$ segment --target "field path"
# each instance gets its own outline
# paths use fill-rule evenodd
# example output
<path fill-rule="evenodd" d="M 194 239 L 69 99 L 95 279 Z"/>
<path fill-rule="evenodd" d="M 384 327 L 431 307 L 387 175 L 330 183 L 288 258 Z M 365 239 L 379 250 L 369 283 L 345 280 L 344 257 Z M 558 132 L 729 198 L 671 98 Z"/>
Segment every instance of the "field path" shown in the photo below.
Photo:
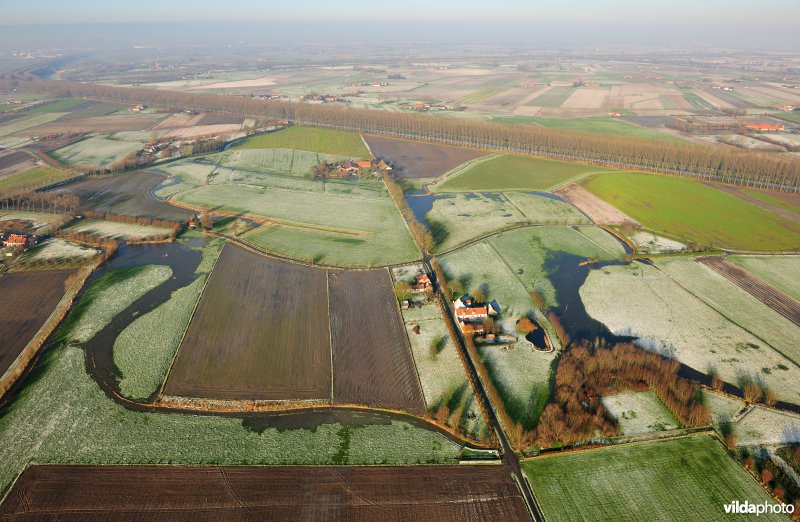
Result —
<path fill-rule="evenodd" d="M 800 303 L 782 293 L 770 285 L 753 276 L 744 270 L 734 265 L 721 257 L 704 257 L 698 261 L 720 274 L 756 299 L 796 325 L 800 326 Z"/>

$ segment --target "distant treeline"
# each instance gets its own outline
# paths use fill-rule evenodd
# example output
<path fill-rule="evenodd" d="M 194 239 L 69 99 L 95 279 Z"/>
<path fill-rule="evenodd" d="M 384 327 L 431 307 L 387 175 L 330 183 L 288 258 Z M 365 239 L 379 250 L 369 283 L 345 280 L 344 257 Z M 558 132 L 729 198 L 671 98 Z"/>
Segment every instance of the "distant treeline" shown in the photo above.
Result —
<path fill-rule="evenodd" d="M 748 151 L 729 150 L 681 141 L 657 141 L 627 136 L 602 135 L 532 126 L 503 124 L 476 120 L 436 118 L 428 115 L 296 103 L 274 100 L 267 101 L 245 97 L 72 83 L 18 75 L 0 80 L 0 89 L 34 91 L 61 98 L 84 97 L 120 103 L 146 103 L 170 109 L 221 112 L 262 119 L 285 120 L 300 123 L 473 147 L 545 156 L 622 168 L 696 177 L 728 183 L 772 188 L 794 192 L 800 190 L 800 162 L 792 159 Z"/>

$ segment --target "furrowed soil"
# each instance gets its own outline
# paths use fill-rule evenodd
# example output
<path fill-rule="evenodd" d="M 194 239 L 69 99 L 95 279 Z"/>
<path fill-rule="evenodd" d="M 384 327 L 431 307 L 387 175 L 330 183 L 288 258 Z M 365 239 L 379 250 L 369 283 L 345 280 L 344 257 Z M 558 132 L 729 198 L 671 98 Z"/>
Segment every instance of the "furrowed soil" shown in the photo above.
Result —
<path fill-rule="evenodd" d="M 389 162 L 395 170 L 395 174 L 403 178 L 434 178 L 456 167 L 461 164 L 485 155 L 483 152 L 470 149 L 373 136 L 364 135 L 364 138 L 376 158 Z"/>
<path fill-rule="evenodd" d="M 334 401 L 338 404 L 362 404 L 370 406 L 400 409 L 422 416 L 425 411 L 423 397 L 412 359 L 408 342 L 387 272 L 382 270 L 370 271 L 331 271 L 329 275 L 329 291 L 331 310 L 331 325 L 333 345 Z"/>
<path fill-rule="evenodd" d="M 0 376 L 8 369 L 22 350 L 43 325 L 65 293 L 65 281 L 77 272 L 70 270 L 40 270 L 29 272 L 13 272 L 0 276 L 0 339 Z"/>
<path fill-rule="evenodd" d="M 212 467 L 100 466 L 32 466 L 25 471 L 0 507 L 0 517 L 53 517 L 63 520 L 83 520 L 87 518 L 107 520 L 241 519 L 282 520 L 372 520 L 376 519 L 456 521 L 469 520 L 530 520 L 523 498 L 508 468 L 499 466 L 319 467 Z"/>
<path fill-rule="evenodd" d="M 273 400 L 330 399 L 331 383 L 331 359 L 325 271 L 262 257 L 235 246 L 227 245 L 222 253 L 189 327 L 166 383 L 164 394 L 175 396 L 239 400 Z"/>

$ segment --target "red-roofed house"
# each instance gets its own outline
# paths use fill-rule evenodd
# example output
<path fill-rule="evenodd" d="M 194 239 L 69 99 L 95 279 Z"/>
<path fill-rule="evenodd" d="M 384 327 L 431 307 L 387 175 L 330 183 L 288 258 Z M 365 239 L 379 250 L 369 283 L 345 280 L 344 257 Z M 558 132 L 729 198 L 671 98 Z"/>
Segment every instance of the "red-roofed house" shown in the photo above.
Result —
<path fill-rule="evenodd" d="M 26 236 L 21 234 L 10 234 L 6 240 L 4 245 L 11 247 L 18 246 L 27 247 L 30 239 Z"/>
<path fill-rule="evenodd" d="M 456 318 L 459 320 L 463 320 L 482 319 L 488 317 L 488 311 L 486 307 L 477 307 L 473 308 L 459 308 L 455 310 Z"/>
<path fill-rule="evenodd" d="M 758 132 L 771 132 L 784 131 L 785 129 L 784 124 L 777 124 L 755 123 L 751 123 L 746 125 L 746 129 L 750 130 L 754 130 Z"/>

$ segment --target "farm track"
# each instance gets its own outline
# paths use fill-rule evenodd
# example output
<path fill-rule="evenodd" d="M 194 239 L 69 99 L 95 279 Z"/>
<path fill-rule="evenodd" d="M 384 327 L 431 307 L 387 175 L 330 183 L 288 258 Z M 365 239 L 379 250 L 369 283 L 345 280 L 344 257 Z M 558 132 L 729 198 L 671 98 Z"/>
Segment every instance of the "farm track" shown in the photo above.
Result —
<path fill-rule="evenodd" d="M 38 518 L 53 517 L 62 520 L 127 520 L 131 519 L 166 520 L 228 519 L 243 520 L 437 520 L 448 521 L 477 520 L 530 520 L 523 500 L 511 474 L 505 466 L 334 466 L 224 467 L 122 466 L 74 466 L 50 465 L 29 467 L 20 477 L 0 506 L 0 517 Z"/>
<path fill-rule="evenodd" d="M 800 303 L 791 298 L 740 268 L 721 257 L 707 257 L 699 259 L 699 261 L 724 277 L 762 303 L 796 325 L 800 327 Z"/>

